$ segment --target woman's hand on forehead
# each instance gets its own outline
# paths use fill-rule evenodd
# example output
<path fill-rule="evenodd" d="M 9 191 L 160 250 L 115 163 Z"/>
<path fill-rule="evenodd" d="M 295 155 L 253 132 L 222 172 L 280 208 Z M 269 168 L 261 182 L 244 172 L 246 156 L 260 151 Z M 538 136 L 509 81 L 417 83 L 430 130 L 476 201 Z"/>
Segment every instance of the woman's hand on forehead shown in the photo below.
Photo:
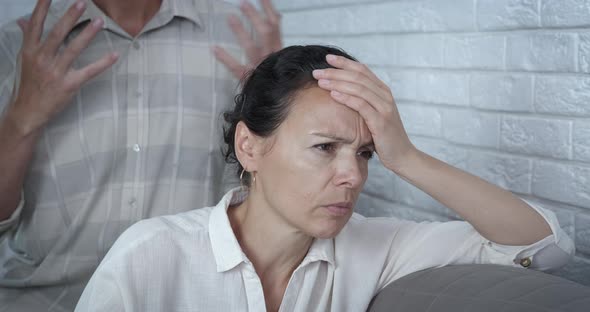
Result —
<path fill-rule="evenodd" d="M 358 112 L 364 120 L 372 136 L 376 151 L 383 165 L 394 172 L 405 162 L 405 158 L 415 149 L 406 132 L 402 122 L 390 88 L 383 82 L 365 65 L 341 56 L 326 55 L 327 62 L 336 68 L 316 70 L 312 74 L 318 81 L 319 87 L 328 91 L 334 100 Z"/>

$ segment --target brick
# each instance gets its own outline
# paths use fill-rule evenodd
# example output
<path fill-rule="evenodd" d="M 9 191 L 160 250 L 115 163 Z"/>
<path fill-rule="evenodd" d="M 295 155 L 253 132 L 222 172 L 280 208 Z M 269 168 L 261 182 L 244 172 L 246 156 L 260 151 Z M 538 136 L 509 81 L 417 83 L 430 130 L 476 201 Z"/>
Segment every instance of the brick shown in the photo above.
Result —
<path fill-rule="evenodd" d="M 449 217 L 427 212 L 395 202 L 384 200 L 377 197 L 361 193 L 358 200 L 356 208 L 356 212 L 368 217 L 390 217 L 405 220 L 409 220 L 418 222 L 425 221 L 445 221 L 449 220 Z"/>
<path fill-rule="evenodd" d="M 417 209 L 437 215 L 441 215 L 450 217 L 453 216 L 453 212 L 442 204 L 418 188 L 398 177 L 395 182 L 395 187 L 396 201 L 408 206 L 417 207 Z"/>
<path fill-rule="evenodd" d="M 396 101 L 405 100 L 415 100 L 417 91 L 416 90 L 416 72 L 412 71 L 387 69 L 380 67 L 378 67 L 373 70 L 378 76 L 391 90 Z"/>
<path fill-rule="evenodd" d="M 574 122 L 573 131 L 573 159 L 582 161 L 586 161 L 590 162 L 590 121 L 578 120 Z"/>
<path fill-rule="evenodd" d="M 343 49 L 361 62 L 366 64 L 389 65 L 393 65 L 396 59 L 395 54 L 396 49 L 392 45 L 396 43 L 386 39 L 382 36 L 363 36 L 361 37 L 293 37 L 285 38 L 284 42 L 285 46 L 296 45 L 309 45 L 314 44 L 335 46 Z"/>
<path fill-rule="evenodd" d="M 475 18 L 475 12 L 473 2 L 472 0 L 454 0 L 452 6 L 446 1 L 425 1 L 421 4 L 423 7 L 419 15 L 415 15 L 417 18 L 414 23 L 425 23 L 423 26 L 422 31 L 464 31 L 475 30 L 474 20 Z M 405 19 L 411 19 L 411 12 L 404 14 Z"/>
<path fill-rule="evenodd" d="M 583 33 L 579 35 L 579 46 L 578 50 L 579 64 L 579 71 L 586 73 L 590 73 L 590 33 Z"/>
<path fill-rule="evenodd" d="M 503 118 L 501 125 L 501 149 L 510 152 L 516 152 L 531 155 L 543 156 L 567 159 L 571 159 L 571 149 L 570 136 L 572 125 L 571 121 L 555 120 L 551 120 L 532 118 L 508 117 Z"/>
<path fill-rule="evenodd" d="M 439 35 L 404 35 L 402 36 L 392 36 L 390 40 L 392 40 L 396 43 L 397 47 L 398 65 L 402 66 L 425 67 L 441 67 L 443 64 L 443 37 Z"/>
<path fill-rule="evenodd" d="M 499 69 L 503 69 L 504 65 L 505 37 L 496 35 L 492 36 L 483 36 L 478 34 L 477 36 L 462 36 L 456 35 L 447 37 L 444 42 L 444 63 L 446 67 L 457 68 Z"/>
<path fill-rule="evenodd" d="M 364 192 L 371 195 L 376 196 L 391 201 L 396 201 L 395 190 L 396 176 L 389 170 L 382 165 L 378 159 L 378 157 L 375 157 L 369 161 L 369 167 L 368 171 L 369 175 L 364 187 Z"/>
<path fill-rule="evenodd" d="M 369 164 L 369 177 L 363 190 L 366 195 L 380 198 L 384 200 L 418 208 L 424 212 L 445 216 L 451 216 L 451 211 L 419 189 L 408 183 L 400 178 L 392 172 L 381 165 L 378 160 L 374 159 Z"/>
<path fill-rule="evenodd" d="M 506 65 L 507 69 L 514 70 L 539 71 L 576 72 L 576 60 L 575 35 L 562 33 L 550 34 L 540 34 L 528 33 L 526 34 L 511 35 L 507 37 Z"/>
<path fill-rule="evenodd" d="M 350 9 L 342 8 L 336 9 L 326 9 L 310 10 L 291 12 L 285 12 L 282 17 L 281 24 L 281 28 L 284 36 L 319 35 L 329 35 L 338 34 L 338 28 L 340 28 L 342 34 L 350 33 L 353 25 L 350 22 L 346 23 L 343 21 L 350 21 Z"/>
<path fill-rule="evenodd" d="M 492 30 L 515 29 L 530 28 L 539 26 L 539 13 L 538 0 L 479 0 L 477 3 L 477 26 L 483 30 Z"/>
<path fill-rule="evenodd" d="M 537 112 L 567 115 L 584 116 L 590 116 L 590 105 L 587 104 L 590 102 L 590 78 L 581 76 L 547 76 L 538 76 L 535 81 L 535 94 L 534 105 Z"/>
<path fill-rule="evenodd" d="M 469 102 L 469 77 L 467 74 L 459 73 L 433 72 L 419 72 L 416 77 L 417 89 L 416 100 L 426 102 L 462 106 L 468 106 Z"/>
<path fill-rule="evenodd" d="M 390 33 L 425 32 L 469 30 L 473 30 L 473 6 L 470 0 L 456 0 L 452 7 L 437 1 L 415 2 L 390 2 L 374 4 L 332 7 L 285 13 L 282 23 L 285 35 L 320 35 L 349 34 Z"/>
<path fill-rule="evenodd" d="M 448 109 L 443 112 L 443 132 L 446 139 L 452 142 L 477 146 L 486 147 L 497 148 L 499 140 L 499 123 L 500 119 L 498 115 L 464 110 L 458 110 Z"/>
<path fill-rule="evenodd" d="M 398 103 L 398 109 L 402 119 L 405 128 L 408 133 L 411 134 L 423 135 L 435 137 L 440 136 L 442 129 L 442 120 L 441 113 L 437 108 L 422 106 L 415 104 L 404 104 Z"/>
<path fill-rule="evenodd" d="M 422 137 L 418 138 L 411 137 L 412 143 L 420 150 L 431 156 L 436 158 L 461 169 L 466 170 L 468 161 L 468 153 L 463 149 L 448 143 L 446 141 Z"/>
<path fill-rule="evenodd" d="M 575 226 L 576 232 L 575 237 L 576 253 L 579 255 L 583 255 L 588 258 L 590 258 L 590 214 L 584 213 L 580 213 L 576 215 L 575 222 Z"/>
<path fill-rule="evenodd" d="M 328 6 L 343 5 L 352 4 L 360 4 L 366 2 L 372 2 L 375 0 L 324 0 L 320 1 L 314 0 L 299 0 L 295 1 L 289 0 L 274 0 L 273 3 L 277 9 L 281 11 L 296 10 L 321 7 Z M 225 0 L 237 4 L 238 4 L 240 0 Z M 254 0 L 253 3 L 257 3 Z"/>
<path fill-rule="evenodd" d="M 472 74 L 470 81 L 470 98 L 471 106 L 483 109 L 500 111 L 521 112 L 533 112 L 533 81 L 532 76 L 528 75 L 508 74 Z"/>
<path fill-rule="evenodd" d="M 582 26 L 586 26 L 590 25 L 590 3 L 586 0 L 541 0 L 541 25 L 548 27 L 561 27 Z"/>
<path fill-rule="evenodd" d="M 586 166 L 572 165 L 543 161 L 535 161 L 533 168 L 532 193 L 539 197 L 549 199 L 590 209 L 590 188 L 587 186 L 590 185 L 590 167 Z"/>
<path fill-rule="evenodd" d="M 531 169 L 531 161 L 528 159 L 509 156 L 502 156 L 474 151 L 469 154 L 467 162 L 467 171 L 493 184 L 514 192 L 525 194 L 529 194 L 532 174 Z"/>

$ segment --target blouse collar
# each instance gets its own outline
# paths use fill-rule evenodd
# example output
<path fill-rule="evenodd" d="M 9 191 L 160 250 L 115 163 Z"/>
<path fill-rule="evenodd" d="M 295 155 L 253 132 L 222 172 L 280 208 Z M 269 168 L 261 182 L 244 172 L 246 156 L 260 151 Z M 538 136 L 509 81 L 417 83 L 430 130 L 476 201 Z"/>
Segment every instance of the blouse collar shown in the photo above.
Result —
<path fill-rule="evenodd" d="M 249 260 L 242 250 L 234 233 L 227 214 L 227 209 L 231 206 L 241 203 L 246 199 L 248 192 L 239 187 L 230 190 L 212 210 L 209 221 L 209 233 L 212 249 L 215 259 L 218 272 L 224 272 L 232 269 L 242 263 L 249 263 Z M 333 265 L 335 264 L 334 247 L 334 239 L 319 239 L 315 238 L 307 254 L 299 267 L 304 266 L 310 263 L 320 261 L 325 261 Z"/>

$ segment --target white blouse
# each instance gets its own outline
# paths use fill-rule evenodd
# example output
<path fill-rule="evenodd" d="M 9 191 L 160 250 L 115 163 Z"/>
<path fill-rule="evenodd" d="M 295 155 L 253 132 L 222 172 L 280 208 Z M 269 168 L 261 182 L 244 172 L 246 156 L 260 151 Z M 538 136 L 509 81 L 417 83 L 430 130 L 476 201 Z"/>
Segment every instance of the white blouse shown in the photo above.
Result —
<path fill-rule="evenodd" d="M 76 311 L 266 311 L 262 286 L 252 264 L 243 252 L 232 230 L 227 214 L 228 206 L 242 202 L 248 194 L 235 189 L 226 194 L 217 206 L 141 221 L 129 228 L 115 243 L 92 277 L 77 306 Z M 503 246 L 486 240 L 468 223 L 463 221 L 418 223 L 388 218 L 368 218 L 355 214 L 335 239 L 316 239 L 302 262 L 292 275 L 283 298 L 280 311 L 365 311 L 373 297 L 392 281 L 416 271 L 453 264 L 486 263 L 519 266 L 523 263 L 537 269 L 547 269 L 565 264 L 573 254 L 574 244 L 559 226 L 555 214 L 534 206 L 550 225 L 554 234 L 530 246 Z"/>

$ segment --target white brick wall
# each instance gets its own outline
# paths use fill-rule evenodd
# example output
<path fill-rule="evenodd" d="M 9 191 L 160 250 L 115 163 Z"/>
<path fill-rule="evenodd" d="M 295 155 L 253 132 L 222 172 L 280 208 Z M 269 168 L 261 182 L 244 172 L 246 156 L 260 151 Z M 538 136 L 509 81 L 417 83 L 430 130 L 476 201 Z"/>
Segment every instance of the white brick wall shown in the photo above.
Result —
<path fill-rule="evenodd" d="M 555 274 L 590 285 L 590 78 L 585 74 L 590 73 L 590 0 L 274 0 L 283 15 L 283 29 L 287 44 L 306 43 L 334 44 L 342 47 L 372 67 L 391 87 L 398 101 L 400 112 L 414 143 L 428 153 L 554 210 L 565 229 L 576 240 L 577 252 L 574 262 Z M 445 220 L 458 218 L 453 213 L 417 189 L 383 169 L 376 160 L 371 163 L 371 176 L 359 201 L 361 212 L 371 216 L 384 215 L 417 220 Z M 35 0 L 1 0 L 0 24 L 31 11 Z"/>
<path fill-rule="evenodd" d="M 590 285 L 590 77 L 590 0 L 367 0 L 363 1 L 339 0 L 274 0 L 283 14 L 283 25 L 287 44 L 325 43 L 340 46 L 371 66 L 393 90 L 398 102 L 400 113 L 415 144 L 424 151 L 555 211 L 567 232 L 575 239 L 578 249 L 574 262 L 555 274 Z M 370 177 L 359 203 L 360 212 L 370 215 L 387 215 L 419 220 L 441 220 L 457 218 L 454 214 L 420 191 L 385 170 L 376 161 L 371 164 Z"/>

